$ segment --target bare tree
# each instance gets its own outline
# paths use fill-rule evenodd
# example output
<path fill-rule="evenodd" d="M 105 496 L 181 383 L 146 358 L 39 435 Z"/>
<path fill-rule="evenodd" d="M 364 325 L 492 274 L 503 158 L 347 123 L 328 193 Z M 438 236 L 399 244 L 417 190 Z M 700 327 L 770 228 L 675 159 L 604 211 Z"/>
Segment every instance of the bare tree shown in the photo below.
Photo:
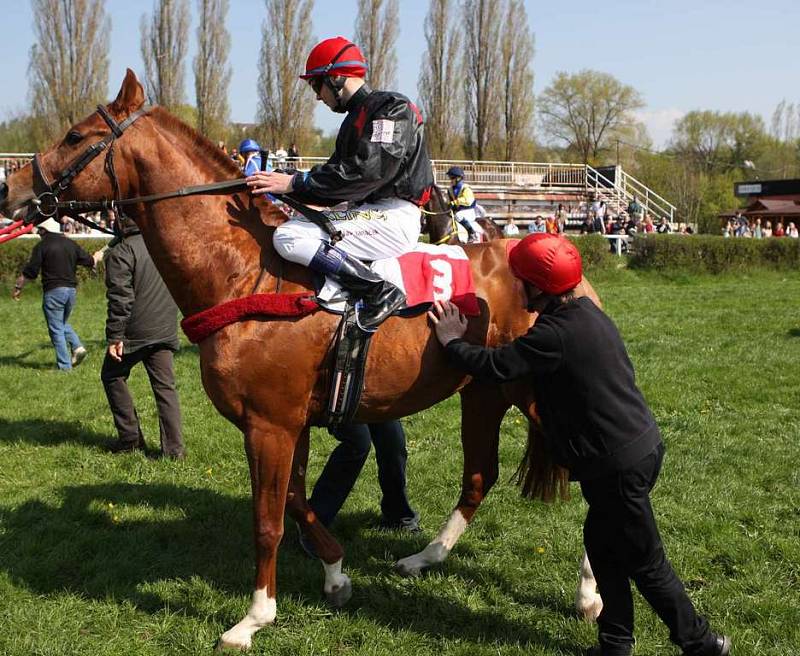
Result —
<path fill-rule="evenodd" d="M 358 11 L 355 27 L 355 42 L 362 50 L 369 66 L 367 78 L 372 88 L 383 89 L 392 88 L 396 83 L 397 56 L 395 47 L 399 33 L 398 0 L 358 0 Z"/>
<path fill-rule="evenodd" d="M 452 157 L 456 149 L 456 142 L 460 140 L 463 106 L 463 91 L 456 83 L 459 62 L 460 32 L 456 9 L 456 0 L 431 0 L 424 28 L 428 51 L 423 58 L 418 81 L 418 90 L 422 107 L 425 114 L 425 133 L 430 152 L 433 157 Z"/>
<path fill-rule="evenodd" d="M 500 53 L 497 46 L 500 41 L 500 23 L 504 13 L 505 2 L 501 0 L 464 0 L 462 11 L 466 41 L 464 53 L 463 70 L 466 75 L 466 94 L 465 137 L 467 152 L 478 159 L 483 159 L 488 153 L 489 145 L 497 133 L 499 100 L 502 96 L 502 82 L 500 74 Z"/>
<path fill-rule="evenodd" d="M 298 79 L 298 73 L 304 70 L 306 58 L 311 47 L 311 13 L 313 9 L 314 0 L 266 0 L 267 18 L 263 25 L 263 37 L 259 65 L 259 93 L 261 104 L 260 116 L 261 130 L 273 148 L 295 142 L 304 150 L 312 138 L 313 114 L 315 97 L 304 81 Z"/>
<path fill-rule="evenodd" d="M 616 137 L 631 140 L 630 136 L 638 131 L 638 123 L 632 113 L 643 106 L 641 96 L 633 87 L 623 84 L 609 74 L 588 70 L 571 75 L 560 71 L 540 96 L 538 102 L 539 114 L 544 132 L 550 138 L 563 143 L 581 157 L 584 163 L 594 162 L 603 151 L 610 149 Z"/>
<path fill-rule="evenodd" d="M 47 126 L 48 137 L 53 137 L 88 114 L 97 104 L 106 100 L 108 80 L 110 20 L 105 11 L 105 0 L 31 0 L 34 19 L 35 45 L 31 48 L 29 69 L 31 97 L 34 115 L 43 119 L 42 124 Z"/>
<path fill-rule="evenodd" d="M 189 15 L 188 0 L 156 0 L 153 13 L 149 20 L 146 14 L 142 16 L 140 25 L 141 35 L 141 53 L 145 64 L 147 93 L 150 101 L 164 106 L 172 110 L 177 109 L 184 101 L 184 64 L 188 45 Z"/>
<path fill-rule="evenodd" d="M 503 114 L 505 135 L 505 160 L 514 161 L 531 141 L 533 110 L 533 80 L 532 63 L 534 52 L 533 36 L 529 29 L 526 9 L 523 0 L 510 0 L 507 11 L 506 28 L 502 35 L 502 74 L 504 87 L 503 100 Z"/>
<path fill-rule="evenodd" d="M 224 26 L 229 6 L 229 0 L 198 0 L 199 25 L 197 30 L 198 44 L 198 51 L 194 61 L 195 88 L 198 117 L 197 127 L 200 132 L 212 138 L 219 138 L 224 132 L 229 110 L 227 97 L 231 74 L 231 69 L 227 62 L 231 43 L 230 35 Z"/>

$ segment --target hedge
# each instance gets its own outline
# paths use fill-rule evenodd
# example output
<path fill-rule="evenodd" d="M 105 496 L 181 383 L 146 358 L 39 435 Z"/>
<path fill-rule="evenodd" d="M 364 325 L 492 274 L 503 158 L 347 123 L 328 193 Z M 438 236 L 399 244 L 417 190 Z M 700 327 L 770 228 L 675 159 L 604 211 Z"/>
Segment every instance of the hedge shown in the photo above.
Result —
<path fill-rule="evenodd" d="M 599 234 L 588 234 L 577 236 L 569 236 L 569 238 L 577 247 L 581 255 L 584 269 L 590 270 L 594 268 L 600 268 L 610 266 L 614 266 L 620 263 L 620 258 L 611 252 L 609 241 Z"/>
<path fill-rule="evenodd" d="M 16 239 L 5 243 L 0 244 L 0 280 L 13 280 L 18 276 L 30 257 L 32 249 L 39 241 L 39 237 L 33 238 Z M 108 244 L 108 239 L 98 239 L 88 238 L 77 240 L 81 247 L 91 254 Z M 92 275 L 90 270 L 84 267 L 78 267 L 78 280 L 87 280 Z"/>
<path fill-rule="evenodd" d="M 800 264 L 800 240 L 785 237 L 764 239 L 726 238 L 719 236 L 697 235 L 636 235 L 628 265 L 632 268 L 664 270 L 684 270 L 692 272 L 719 273 L 729 271 L 742 271 L 755 268 L 782 269 L 796 269 Z"/>

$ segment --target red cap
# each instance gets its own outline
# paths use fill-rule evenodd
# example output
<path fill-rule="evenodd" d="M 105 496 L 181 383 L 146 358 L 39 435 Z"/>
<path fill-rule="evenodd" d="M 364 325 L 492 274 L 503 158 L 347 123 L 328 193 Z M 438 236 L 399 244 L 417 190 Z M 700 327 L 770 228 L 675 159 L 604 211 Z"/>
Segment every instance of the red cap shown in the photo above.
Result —
<path fill-rule="evenodd" d="M 514 275 L 532 284 L 545 293 L 555 295 L 562 294 L 576 287 L 582 279 L 582 264 L 581 257 L 576 247 L 567 239 L 558 235 L 546 233 L 535 233 L 524 237 L 509 253 L 509 263 Z"/>
<path fill-rule="evenodd" d="M 367 64 L 361 51 L 355 44 L 340 36 L 323 40 L 312 49 L 307 59 L 305 73 L 298 77 L 305 79 L 326 75 L 349 77 L 365 77 L 367 70 Z"/>

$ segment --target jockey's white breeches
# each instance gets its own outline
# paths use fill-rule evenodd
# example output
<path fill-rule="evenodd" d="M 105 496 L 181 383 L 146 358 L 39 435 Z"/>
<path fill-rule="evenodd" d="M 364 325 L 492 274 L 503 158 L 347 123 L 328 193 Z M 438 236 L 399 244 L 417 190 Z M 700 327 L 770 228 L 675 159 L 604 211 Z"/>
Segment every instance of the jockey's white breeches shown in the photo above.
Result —
<path fill-rule="evenodd" d="M 343 233 L 343 238 L 335 246 L 357 260 L 367 261 L 398 256 L 413 249 L 419 238 L 421 213 L 419 207 L 410 202 L 395 198 L 360 205 L 351 209 L 325 212 L 335 228 Z M 303 217 L 291 219 L 277 227 L 273 236 L 273 243 L 279 255 L 286 259 L 306 266 L 311 262 L 321 243 L 330 241 L 329 235 L 315 224 Z"/>
<path fill-rule="evenodd" d="M 463 224 L 468 223 L 469 225 L 476 233 L 481 234 L 484 232 L 477 220 L 476 212 L 474 208 L 467 208 L 456 211 L 456 219 Z"/>

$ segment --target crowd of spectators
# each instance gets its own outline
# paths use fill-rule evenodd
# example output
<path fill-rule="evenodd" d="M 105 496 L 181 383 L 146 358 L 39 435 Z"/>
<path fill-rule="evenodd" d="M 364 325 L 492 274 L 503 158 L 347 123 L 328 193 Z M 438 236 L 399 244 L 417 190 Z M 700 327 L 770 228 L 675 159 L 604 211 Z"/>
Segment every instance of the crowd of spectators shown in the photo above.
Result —
<path fill-rule="evenodd" d="M 752 220 L 744 216 L 739 210 L 734 217 L 728 220 L 722 231 L 723 237 L 728 238 L 732 237 L 739 238 L 753 238 L 758 239 L 774 237 L 781 237 L 800 238 L 800 233 L 795 223 L 790 221 L 785 226 L 782 221 L 778 220 L 774 226 L 770 220 L 767 220 L 762 223 L 762 219 L 758 217 Z"/>
<path fill-rule="evenodd" d="M 299 150 L 296 143 L 292 143 L 288 149 L 284 149 L 283 146 L 278 146 L 274 151 L 267 147 L 260 148 L 259 153 L 259 157 L 266 157 L 268 170 L 296 167 L 299 162 L 300 156 Z M 218 146 L 222 151 L 229 155 L 232 160 L 244 171 L 246 160 L 241 151 L 241 148 L 233 148 L 229 151 L 224 141 L 219 141 Z M 251 138 L 246 138 L 241 143 L 250 142 L 256 143 Z"/>

